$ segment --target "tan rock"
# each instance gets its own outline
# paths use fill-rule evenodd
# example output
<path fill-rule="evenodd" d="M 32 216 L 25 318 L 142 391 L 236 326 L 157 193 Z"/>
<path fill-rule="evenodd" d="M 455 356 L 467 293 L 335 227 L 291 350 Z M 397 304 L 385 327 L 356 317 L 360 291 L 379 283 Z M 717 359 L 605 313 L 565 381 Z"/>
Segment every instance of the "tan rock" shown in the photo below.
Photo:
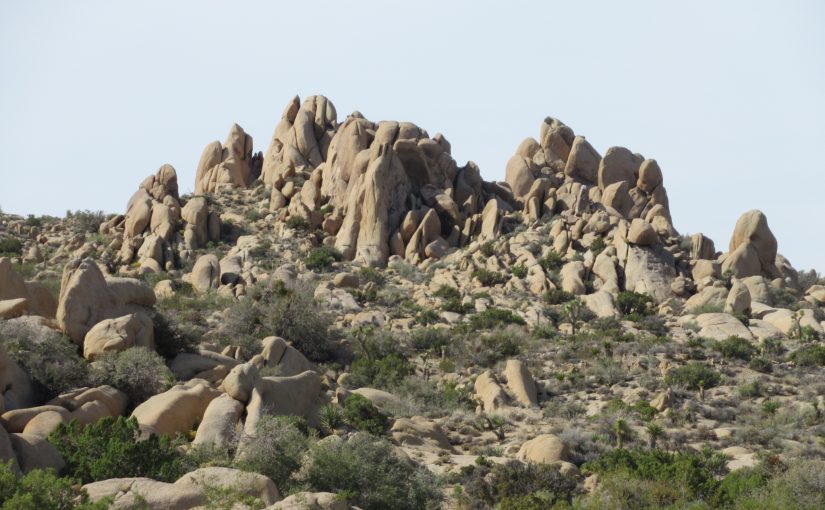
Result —
<path fill-rule="evenodd" d="M 259 420 L 264 414 L 277 416 L 288 415 L 307 417 L 321 391 L 321 377 L 315 371 L 306 371 L 298 375 L 287 377 L 266 377 L 260 378 L 252 392 L 247 409 L 247 418 L 243 428 L 246 435 L 254 435 Z"/>
<path fill-rule="evenodd" d="M 488 370 L 477 377 L 474 384 L 475 396 L 481 403 L 483 411 L 487 413 L 494 413 L 506 405 L 509 399 L 507 395 L 495 376 L 492 371 Z"/>
<path fill-rule="evenodd" d="M 415 416 L 411 418 L 400 418 L 396 419 L 390 431 L 393 441 L 402 446 L 413 446 L 424 447 L 438 451 L 444 450 L 445 451 L 453 452 L 454 450 L 447 436 L 443 430 L 436 422 L 421 416 Z"/>
<path fill-rule="evenodd" d="M 569 461 L 570 459 L 568 448 L 561 439 L 552 434 L 543 434 L 523 443 L 516 456 L 520 460 L 533 463 L 548 464 L 561 461 Z"/>
<path fill-rule="evenodd" d="M 244 409 L 244 405 L 227 394 L 223 394 L 210 402 L 205 411 L 192 444 L 196 446 L 209 444 L 219 447 L 225 447 L 231 445 L 233 440 L 237 437 L 240 419 Z"/>
<path fill-rule="evenodd" d="M 344 499 L 339 498 L 336 494 L 327 492 L 318 492 L 314 493 L 308 492 L 298 492 L 267 508 L 267 510 L 348 510 L 349 507 Z"/>
<path fill-rule="evenodd" d="M 95 502 L 105 498 L 112 498 L 112 508 L 119 509 L 124 509 L 140 508 L 148 510 L 191 510 L 204 504 L 203 490 L 199 487 L 191 485 L 178 485 L 170 483 L 160 482 L 147 478 L 115 478 L 86 484 L 82 487 L 89 495 L 90 501 Z"/>
<path fill-rule="evenodd" d="M 94 361 L 107 352 L 118 352 L 133 347 L 144 347 L 151 350 L 155 349 L 153 320 L 143 313 L 135 313 L 112 319 L 106 319 L 98 323 L 87 332 L 83 343 L 84 357 L 90 361 Z"/>
<path fill-rule="evenodd" d="M 507 361 L 504 373 L 508 388 L 517 401 L 523 406 L 534 407 L 538 407 L 538 401 L 536 385 L 526 365 L 520 360 L 511 359 Z"/>
<path fill-rule="evenodd" d="M 202 420 L 205 411 L 210 402 L 220 395 L 219 391 L 212 388 L 206 381 L 194 379 L 184 383 L 179 384 L 167 391 L 154 396 L 137 406 L 131 415 L 136 419 L 142 432 L 146 434 L 150 433 L 173 436 L 178 433 L 191 431 L 194 425 Z"/>
<path fill-rule="evenodd" d="M 648 246 L 656 244 L 660 242 L 658 234 L 648 222 L 639 218 L 634 218 L 630 225 L 627 238 L 628 242 L 638 245 Z"/>
<path fill-rule="evenodd" d="M 204 492 L 210 488 L 216 488 L 229 490 L 258 499 L 265 505 L 272 505 L 280 499 L 279 492 L 272 480 L 261 474 L 225 467 L 204 467 L 188 473 L 183 476 L 175 482 L 175 486 L 196 488 Z"/>
<path fill-rule="evenodd" d="M 211 289 L 216 289 L 220 283 L 220 265 L 217 257 L 212 254 L 207 254 L 199 257 L 193 267 L 190 278 L 190 282 L 194 289 L 200 292 L 206 292 Z"/>

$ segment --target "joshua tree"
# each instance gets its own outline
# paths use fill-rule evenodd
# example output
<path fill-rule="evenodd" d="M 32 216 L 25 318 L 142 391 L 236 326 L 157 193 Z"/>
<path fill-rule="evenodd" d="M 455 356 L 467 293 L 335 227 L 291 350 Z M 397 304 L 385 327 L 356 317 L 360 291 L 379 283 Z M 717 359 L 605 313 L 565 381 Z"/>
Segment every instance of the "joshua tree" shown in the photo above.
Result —
<path fill-rule="evenodd" d="M 625 421 L 621 419 L 619 419 L 614 422 L 614 433 L 616 437 L 617 447 L 619 449 L 623 448 L 624 441 L 629 438 L 631 430 Z"/>
<path fill-rule="evenodd" d="M 664 437 L 665 433 L 663 428 L 655 423 L 652 423 L 647 426 L 647 431 L 649 438 L 649 445 L 651 449 L 656 449 L 657 445 L 659 439 Z"/>

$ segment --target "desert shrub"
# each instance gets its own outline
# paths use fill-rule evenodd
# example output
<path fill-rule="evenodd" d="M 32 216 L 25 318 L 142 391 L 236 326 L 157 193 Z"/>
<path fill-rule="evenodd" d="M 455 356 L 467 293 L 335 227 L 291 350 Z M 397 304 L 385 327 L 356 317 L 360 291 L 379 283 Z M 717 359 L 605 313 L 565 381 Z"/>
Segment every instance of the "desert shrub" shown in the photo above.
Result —
<path fill-rule="evenodd" d="M 545 303 L 552 305 L 557 305 L 562 304 L 575 299 L 574 295 L 561 289 L 553 289 L 546 292 L 543 296 Z"/>
<path fill-rule="evenodd" d="M 518 278 L 524 278 L 528 275 L 528 271 L 527 267 L 523 264 L 519 264 L 514 266 L 511 269 L 514 276 Z"/>
<path fill-rule="evenodd" d="M 0 462 L 0 510 L 106 510 L 111 504 L 110 498 L 105 498 L 95 503 L 90 503 L 88 493 L 84 490 L 73 480 L 56 476 L 53 470 L 34 469 L 20 478 L 12 471 L 11 466 L 12 460 L 6 462 Z"/>
<path fill-rule="evenodd" d="M 719 342 L 716 346 L 717 349 L 724 358 L 731 359 L 738 359 L 748 361 L 757 353 L 757 348 L 751 344 L 751 342 L 740 337 L 732 336 Z"/>
<path fill-rule="evenodd" d="M 616 301 L 616 305 L 619 311 L 625 316 L 634 315 L 638 317 L 643 317 L 652 313 L 652 298 L 648 295 L 631 291 L 623 291 L 618 294 Z"/>
<path fill-rule="evenodd" d="M 288 492 L 289 487 L 294 483 L 293 474 L 298 471 L 309 448 L 309 440 L 299 428 L 285 420 L 272 416 L 263 416 L 256 425 L 255 434 L 244 438 L 242 444 L 235 467 L 246 470 L 264 474 L 273 480 L 281 492 Z"/>
<path fill-rule="evenodd" d="M 377 286 L 382 286 L 386 281 L 385 277 L 381 271 L 375 268 L 371 267 L 362 267 L 358 273 L 359 279 L 362 284 L 371 283 Z"/>
<path fill-rule="evenodd" d="M 768 288 L 770 297 L 775 307 L 784 308 L 788 308 L 794 310 L 798 309 L 798 296 L 786 288 L 776 288 L 769 286 Z"/>
<path fill-rule="evenodd" d="M 727 458 L 722 454 L 707 450 L 697 453 L 683 452 L 671 453 L 656 449 L 636 449 L 628 450 L 619 448 L 606 453 L 596 460 L 585 463 L 583 469 L 594 472 L 605 478 L 619 475 L 620 479 L 654 482 L 659 482 L 651 488 L 661 508 L 670 505 L 678 507 L 692 501 L 707 500 L 715 494 L 719 484 L 716 477 L 725 474 Z"/>
<path fill-rule="evenodd" d="M 164 391 L 175 378 L 160 355 L 144 347 L 134 347 L 121 352 L 107 352 L 93 364 L 90 375 L 91 382 L 95 385 L 110 385 L 124 392 L 128 396 L 132 408 L 150 397 Z"/>
<path fill-rule="evenodd" d="M 445 348 L 450 345 L 451 336 L 449 330 L 443 328 L 432 327 L 428 328 L 419 328 L 410 333 L 409 344 L 415 351 L 422 352 L 429 352 L 440 353 Z"/>
<path fill-rule="evenodd" d="M 374 435 L 381 435 L 386 429 L 388 425 L 388 418 L 374 406 L 370 400 L 358 394 L 351 394 L 344 402 L 344 418 L 349 425 L 356 429 L 368 432 Z"/>
<path fill-rule="evenodd" d="M 562 256 L 555 251 L 551 250 L 538 261 L 540 265 L 544 270 L 546 272 L 552 272 L 556 271 L 560 269 L 564 262 Z"/>
<path fill-rule="evenodd" d="M 765 373 L 772 373 L 773 369 L 772 363 L 768 359 L 764 357 L 753 357 L 748 364 L 749 368 L 758 372 Z"/>
<path fill-rule="evenodd" d="M 22 249 L 23 245 L 18 239 L 10 236 L 0 235 L 0 254 L 5 255 L 18 255 L 22 254 Z"/>
<path fill-rule="evenodd" d="M 596 237 L 591 243 L 589 248 L 595 256 L 599 254 L 607 247 L 607 244 L 603 237 Z"/>
<path fill-rule="evenodd" d="M 742 397 L 748 397 L 752 398 L 764 396 L 765 392 L 764 384 L 758 379 L 752 381 L 743 383 L 738 389 L 739 393 Z"/>
<path fill-rule="evenodd" d="M 106 220 L 106 214 L 102 211 L 78 210 L 74 212 L 70 211 L 66 211 L 66 219 L 74 232 L 83 233 L 97 233 L 101 224 Z"/>
<path fill-rule="evenodd" d="M 735 501 L 734 508 L 745 510 L 821 509 L 825 507 L 825 461 L 818 459 L 795 459 L 784 472 L 777 474 L 760 486 L 758 478 L 749 481 L 748 486 L 758 486 L 746 495 L 740 495 Z M 744 480 L 740 485 L 747 485 Z"/>
<path fill-rule="evenodd" d="M 92 424 L 82 426 L 74 420 L 68 424 L 62 424 L 49 436 L 49 440 L 60 453 L 66 463 L 67 474 L 85 483 L 113 478 L 132 477 L 146 477 L 162 481 L 175 481 L 181 474 L 181 463 L 180 455 L 168 436 L 159 437 L 153 434 L 146 438 L 139 438 L 140 433 L 136 419 L 105 417 Z"/>
<path fill-rule="evenodd" d="M 304 262 L 307 268 L 314 271 L 323 272 L 328 270 L 332 267 L 333 263 L 342 260 L 343 256 L 339 251 L 332 247 L 323 244 L 322 246 L 315 248 L 304 258 Z"/>
<path fill-rule="evenodd" d="M 88 365 L 78 352 L 78 347 L 72 343 L 70 339 L 50 329 L 17 321 L 0 321 L 0 343 L 6 350 L 10 358 L 23 368 L 29 375 L 39 391 L 47 400 L 68 390 L 86 385 L 88 381 Z"/>
<path fill-rule="evenodd" d="M 800 348 L 789 355 L 789 359 L 798 365 L 807 367 L 816 366 L 825 366 L 825 345 L 811 345 Z"/>
<path fill-rule="evenodd" d="M 165 358 L 170 359 L 182 352 L 195 352 L 198 344 L 198 338 L 188 329 L 181 326 L 173 316 L 168 315 L 161 311 L 157 311 L 153 314 L 154 338 L 156 351 Z"/>
<path fill-rule="evenodd" d="M 474 330 L 485 329 L 491 329 L 499 326 L 511 324 L 524 325 L 525 321 L 511 310 L 499 308 L 488 308 L 482 312 L 476 313 L 470 317 L 470 328 Z"/>
<path fill-rule="evenodd" d="M 488 241 L 484 243 L 479 247 L 480 252 L 486 257 L 491 257 L 495 252 L 495 245 L 493 241 Z"/>
<path fill-rule="evenodd" d="M 353 362 L 349 373 L 348 384 L 354 387 L 371 387 L 388 389 L 397 384 L 405 377 L 413 372 L 413 367 L 403 356 L 397 353 L 392 353 L 376 359 L 364 357 L 358 358 Z"/>
<path fill-rule="evenodd" d="M 306 474 L 306 483 L 313 491 L 327 491 L 348 495 L 348 502 L 365 510 L 382 510 L 386 509 L 413 510 L 438 507 L 442 497 L 437 479 L 425 468 L 417 466 L 398 456 L 388 442 L 363 434 L 357 434 L 347 441 L 321 441 L 312 448 Z"/>
<path fill-rule="evenodd" d="M 480 267 L 472 272 L 471 276 L 479 281 L 484 286 L 492 286 L 506 283 L 508 279 L 507 275 L 497 272 L 488 270 Z"/>
<path fill-rule="evenodd" d="M 280 284 L 269 287 L 256 287 L 249 290 L 248 299 L 241 300 L 233 304 L 223 327 L 223 333 L 228 343 L 246 345 L 247 355 L 254 355 L 260 348 L 259 339 L 273 335 L 283 337 L 312 361 L 325 361 L 331 358 L 334 348 L 334 337 L 331 327 L 333 321 L 329 311 L 315 300 L 310 289 L 303 287 L 287 289 Z"/>
<path fill-rule="evenodd" d="M 658 337 L 664 337 L 669 333 L 664 318 L 656 315 L 646 315 L 638 318 L 637 323 L 637 327 L 642 330 L 649 332 Z"/>
<path fill-rule="evenodd" d="M 579 492 L 575 478 L 560 474 L 558 466 L 539 464 L 524 464 L 517 462 L 494 465 L 484 459 L 477 459 L 476 464 L 465 468 L 452 481 L 459 483 L 463 488 L 458 499 L 463 508 L 493 508 L 513 510 L 524 510 L 558 508 L 565 508 Z"/>
<path fill-rule="evenodd" d="M 697 362 L 691 362 L 685 365 L 671 369 L 667 374 L 665 378 L 665 383 L 672 386 L 678 386 L 690 389 L 697 390 L 701 388 L 709 388 L 719 385 L 722 379 L 720 374 L 710 367 L 703 363 Z"/>
<path fill-rule="evenodd" d="M 318 423 L 321 430 L 326 433 L 331 434 L 344 423 L 344 416 L 343 411 L 339 406 L 332 404 L 326 404 L 319 409 L 318 414 Z"/>
<path fill-rule="evenodd" d="M 303 231 L 309 230 L 310 226 L 308 221 L 304 218 L 300 216 L 291 216 L 287 219 L 286 224 L 287 228 L 296 230 Z"/>

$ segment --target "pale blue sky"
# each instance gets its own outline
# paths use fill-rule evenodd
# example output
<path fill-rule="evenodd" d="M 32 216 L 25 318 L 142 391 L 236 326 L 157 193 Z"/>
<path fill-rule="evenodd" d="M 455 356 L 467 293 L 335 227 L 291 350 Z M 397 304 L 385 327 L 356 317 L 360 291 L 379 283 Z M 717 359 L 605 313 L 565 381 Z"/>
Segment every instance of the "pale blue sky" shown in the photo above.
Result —
<path fill-rule="evenodd" d="M 409 120 L 449 138 L 457 161 L 476 160 L 486 179 L 503 179 L 505 164 L 523 138 L 537 135 L 543 117 L 555 116 L 589 139 L 600 152 L 618 144 L 660 161 L 676 226 L 681 233 L 704 232 L 725 250 L 737 217 L 751 208 L 763 209 L 784 253 L 796 267 L 825 269 L 825 82 L 825 1 L 551 2 L 416 1 L 329 2 L 105 1 L 0 1 L 0 206 L 6 212 L 62 215 L 67 209 L 98 209 L 120 213 L 139 182 L 165 162 L 176 166 L 182 191 L 192 191 L 197 160 L 208 141 L 223 140 L 234 121 L 254 137 L 257 150 L 265 150 L 285 103 L 294 95 L 325 94 L 335 103 L 341 119 L 356 108 L 370 119 Z"/>

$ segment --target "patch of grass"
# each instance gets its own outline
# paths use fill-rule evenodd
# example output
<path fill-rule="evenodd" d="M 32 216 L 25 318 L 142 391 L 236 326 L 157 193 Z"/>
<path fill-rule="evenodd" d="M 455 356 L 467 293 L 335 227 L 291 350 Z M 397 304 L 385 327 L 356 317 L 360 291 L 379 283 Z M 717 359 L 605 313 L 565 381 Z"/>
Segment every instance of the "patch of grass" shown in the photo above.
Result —
<path fill-rule="evenodd" d="M 315 248 L 304 258 L 304 262 L 307 268 L 314 271 L 321 272 L 328 271 L 332 266 L 336 262 L 343 260 L 343 255 L 333 247 L 322 245 L 322 246 Z"/>

